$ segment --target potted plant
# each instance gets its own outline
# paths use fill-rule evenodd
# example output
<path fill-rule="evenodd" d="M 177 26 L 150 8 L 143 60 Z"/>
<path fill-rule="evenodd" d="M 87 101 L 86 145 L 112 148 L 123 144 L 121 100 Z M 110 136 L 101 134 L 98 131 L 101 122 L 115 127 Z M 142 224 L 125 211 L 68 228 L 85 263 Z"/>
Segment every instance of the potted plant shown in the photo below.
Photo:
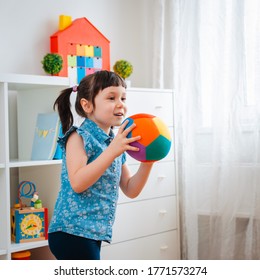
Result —
<path fill-rule="evenodd" d="M 125 60 L 120 60 L 116 61 L 113 67 L 114 72 L 116 73 L 124 79 L 128 78 L 132 73 L 133 71 L 133 67 L 131 63 Z"/>
<path fill-rule="evenodd" d="M 44 71 L 49 74 L 53 75 L 58 74 L 61 70 L 63 66 L 63 60 L 61 56 L 62 55 L 51 53 L 47 53 L 49 54 L 46 54 L 41 62 L 43 66 Z"/>

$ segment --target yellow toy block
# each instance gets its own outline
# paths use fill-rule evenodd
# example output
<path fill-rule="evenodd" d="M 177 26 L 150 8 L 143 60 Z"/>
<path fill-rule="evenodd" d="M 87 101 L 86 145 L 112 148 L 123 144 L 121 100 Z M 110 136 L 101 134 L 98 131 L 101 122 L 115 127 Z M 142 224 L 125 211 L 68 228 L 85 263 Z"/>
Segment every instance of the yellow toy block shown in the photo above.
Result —
<path fill-rule="evenodd" d="M 63 30 L 69 26 L 70 26 L 72 22 L 72 18 L 71 16 L 61 15 L 59 17 L 59 30 Z"/>

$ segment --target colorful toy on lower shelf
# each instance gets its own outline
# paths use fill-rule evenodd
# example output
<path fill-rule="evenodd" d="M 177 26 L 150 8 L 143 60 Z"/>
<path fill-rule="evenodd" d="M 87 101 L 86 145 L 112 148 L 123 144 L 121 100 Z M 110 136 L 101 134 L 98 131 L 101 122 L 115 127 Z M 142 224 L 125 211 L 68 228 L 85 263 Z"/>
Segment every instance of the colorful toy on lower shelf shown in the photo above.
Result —
<path fill-rule="evenodd" d="M 47 240 L 48 221 L 48 217 L 47 219 L 48 213 L 47 208 L 33 209 L 29 207 L 26 207 L 22 209 L 11 209 L 11 220 L 12 240 L 16 243 L 31 242 L 29 241 Z"/>
<path fill-rule="evenodd" d="M 12 255 L 12 260 L 30 260 L 31 252 L 27 250 L 28 251 L 21 251 L 13 253 L 12 253 L 11 257 Z"/>
<path fill-rule="evenodd" d="M 128 134 L 127 138 L 134 137 L 140 135 L 141 139 L 137 141 L 130 144 L 141 149 L 137 152 L 133 151 L 127 151 L 128 154 L 135 159 L 142 162 L 152 162 L 160 160 L 164 158 L 169 153 L 171 146 L 171 137 L 169 129 L 166 125 L 160 118 L 153 115 L 141 113 L 140 114 L 132 115 L 125 120 L 129 120 L 129 122 L 126 127 L 126 128 L 135 123 L 136 127 Z"/>
<path fill-rule="evenodd" d="M 14 206 L 11 210 L 11 236 L 12 240 L 16 243 L 28 242 L 48 239 L 48 209 L 42 206 L 42 202 L 39 198 L 36 189 L 35 184 L 29 181 L 22 181 L 19 185 L 18 191 L 18 195 L 19 203 Z M 26 204 L 22 203 L 22 198 L 30 199 L 31 206 L 27 206 Z"/>

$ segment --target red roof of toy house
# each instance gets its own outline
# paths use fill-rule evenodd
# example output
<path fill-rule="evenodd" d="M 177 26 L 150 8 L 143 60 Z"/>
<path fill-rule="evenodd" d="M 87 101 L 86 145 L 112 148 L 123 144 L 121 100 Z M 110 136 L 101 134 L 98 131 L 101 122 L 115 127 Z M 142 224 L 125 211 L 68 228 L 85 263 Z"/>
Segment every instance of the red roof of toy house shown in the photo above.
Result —
<path fill-rule="evenodd" d="M 101 48 L 102 52 L 102 69 L 110 70 L 110 41 L 99 31 L 85 18 L 78 18 L 71 23 L 68 27 L 53 34 L 50 38 L 50 45 L 51 53 L 57 53 L 61 55 L 63 59 L 63 67 L 61 71 L 58 75 L 68 77 L 68 56 L 89 56 L 86 53 L 86 49 L 88 46 L 97 47 Z"/>

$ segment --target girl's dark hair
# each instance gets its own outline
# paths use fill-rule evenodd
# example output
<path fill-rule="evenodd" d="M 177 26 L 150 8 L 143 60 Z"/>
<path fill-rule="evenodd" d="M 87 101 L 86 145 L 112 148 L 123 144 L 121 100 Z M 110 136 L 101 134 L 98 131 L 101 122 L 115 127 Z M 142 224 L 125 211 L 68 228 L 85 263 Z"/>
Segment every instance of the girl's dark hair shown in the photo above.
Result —
<path fill-rule="evenodd" d="M 84 98 L 92 103 L 95 108 L 94 100 L 97 94 L 102 90 L 108 87 L 113 86 L 122 86 L 126 89 L 126 84 L 124 80 L 118 75 L 114 72 L 105 70 L 102 70 L 86 76 L 82 79 L 77 88 L 77 93 L 75 105 L 75 109 L 78 115 L 82 117 L 87 117 L 80 103 L 80 99 Z M 70 96 L 73 90 L 73 87 L 71 87 L 61 91 L 60 95 L 58 97 L 55 101 L 53 106 L 54 110 L 57 108 L 60 119 L 63 133 L 65 134 L 73 124 L 73 115 L 71 109 Z"/>

